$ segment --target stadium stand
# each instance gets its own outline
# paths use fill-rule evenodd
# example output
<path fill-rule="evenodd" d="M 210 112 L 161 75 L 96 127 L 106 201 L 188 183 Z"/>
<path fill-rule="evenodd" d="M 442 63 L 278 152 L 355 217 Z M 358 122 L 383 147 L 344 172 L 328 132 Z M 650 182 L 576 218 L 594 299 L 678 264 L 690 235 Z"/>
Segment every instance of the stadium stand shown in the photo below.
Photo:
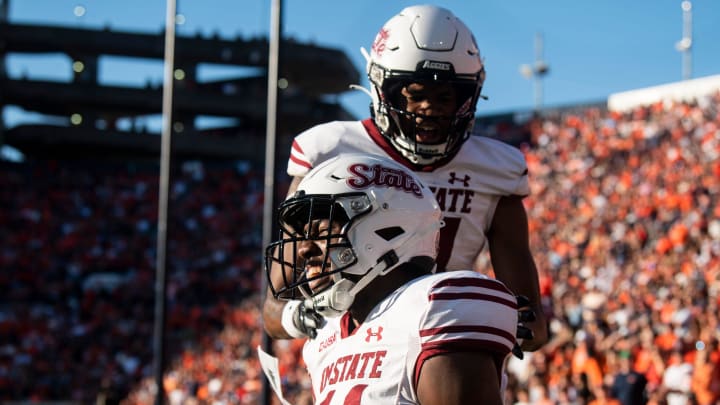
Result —
<path fill-rule="evenodd" d="M 541 350 L 508 362 L 507 404 L 566 404 L 637 403 L 632 393 L 644 379 L 648 404 L 664 404 L 678 400 L 711 405 L 720 400 L 720 326 L 718 319 L 720 283 L 720 93 L 716 92 L 691 100 L 659 101 L 621 111 L 591 107 L 534 118 L 527 126 L 530 141 L 519 144 L 528 159 L 533 194 L 526 200 L 533 247 L 541 277 L 545 307 L 551 320 L 552 340 Z M 141 405 L 154 403 L 151 363 L 152 304 L 157 188 L 157 170 L 151 167 L 103 162 L 72 163 L 57 160 L 2 164 L 0 180 L 0 289 L 6 297 L 0 305 L 0 401 L 63 401 Z M 261 340 L 258 291 L 261 263 L 262 173 L 248 164 L 189 161 L 176 165 L 173 173 L 169 249 L 168 327 L 170 362 L 164 382 L 170 404 L 256 404 L 262 379 L 254 349 Z M 294 405 L 311 403 L 300 353 L 301 341 L 277 341 L 273 345 L 280 362 L 285 394 Z M 644 377 L 627 379 L 629 369 Z"/>

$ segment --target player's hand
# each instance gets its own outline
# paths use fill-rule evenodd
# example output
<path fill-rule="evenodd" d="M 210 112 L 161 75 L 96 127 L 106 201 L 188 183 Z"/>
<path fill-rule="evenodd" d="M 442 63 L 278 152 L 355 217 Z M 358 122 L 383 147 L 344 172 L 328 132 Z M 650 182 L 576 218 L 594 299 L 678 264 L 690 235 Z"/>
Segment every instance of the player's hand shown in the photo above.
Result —
<path fill-rule="evenodd" d="M 295 338 L 309 337 L 314 339 L 317 335 L 317 330 L 325 325 L 325 320 L 320 314 L 315 311 L 312 300 L 294 300 L 287 303 L 283 313 L 282 323 L 288 333 Z"/>
<path fill-rule="evenodd" d="M 311 338 L 315 338 L 317 335 L 317 330 L 325 325 L 325 319 L 313 309 L 312 300 L 304 300 L 298 307 L 294 321 L 295 325 L 307 335 Z"/>
<path fill-rule="evenodd" d="M 516 334 L 517 339 L 512 351 L 513 354 L 520 359 L 524 357 L 523 352 L 520 346 L 523 340 L 531 340 L 534 336 L 532 330 L 524 325 L 524 322 L 532 322 L 536 320 L 536 315 L 531 306 L 528 298 L 519 294 L 516 298 L 518 306 L 518 322 Z"/>

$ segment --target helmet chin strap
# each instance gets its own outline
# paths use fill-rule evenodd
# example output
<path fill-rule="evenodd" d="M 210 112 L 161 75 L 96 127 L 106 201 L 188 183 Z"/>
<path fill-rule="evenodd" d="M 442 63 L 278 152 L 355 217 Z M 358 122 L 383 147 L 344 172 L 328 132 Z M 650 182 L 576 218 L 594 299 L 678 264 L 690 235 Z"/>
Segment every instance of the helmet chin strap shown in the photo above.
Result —
<path fill-rule="evenodd" d="M 340 316 L 351 307 L 357 294 L 379 275 L 387 273 L 398 264 L 397 256 L 394 250 L 390 250 L 381 258 L 395 258 L 382 260 L 380 264 L 385 264 L 384 266 L 378 265 L 373 267 L 362 277 L 356 283 L 338 274 L 332 275 L 334 283 L 330 288 L 316 295 L 311 298 L 314 310 L 324 316 L 332 318 Z"/>
<path fill-rule="evenodd" d="M 401 263 L 399 258 L 404 258 L 408 253 L 405 248 L 408 243 L 404 243 L 396 249 L 389 250 L 378 259 L 378 264 L 369 269 L 367 273 L 363 276 L 355 283 L 338 273 L 332 275 L 334 283 L 331 287 L 320 293 L 306 300 L 311 301 L 313 309 L 324 317 L 334 318 L 340 316 L 344 313 L 351 307 L 356 295 L 377 277 L 387 274 Z M 423 235 L 445 225 L 442 221 L 440 223 L 432 222 L 427 226 L 417 231 L 416 234 Z M 413 249 L 412 245 L 407 250 Z"/>
<path fill-rule="evenodd" d="M 347 279 L 342 279 L 334 283 L 331 287 L 320 293 L 306 300 L 312 302 L 312 308 L 324 317 L 333 318 L 340 316 L 352 305 L 355 295 L 351 291 L 355 283 Z"/>
<path fill-rule="evenodd" d="M 395 137 L 390 141 L 395 143 L 402 152 L 405 157 L 417 164 L 431 164 L 442 158 L 439 154 L 447 149 L 447 141 L 439 144 L 427 145 L 417 142 L 414 146 L 401 137 Z M 435 154 L 429 157 L 424 157 L 422 152 L 430 152 Z M 416 153 L 413 153 L 412 150 L 416 150 Z M 401 132 L 403 130 L 397 129 Z"/>

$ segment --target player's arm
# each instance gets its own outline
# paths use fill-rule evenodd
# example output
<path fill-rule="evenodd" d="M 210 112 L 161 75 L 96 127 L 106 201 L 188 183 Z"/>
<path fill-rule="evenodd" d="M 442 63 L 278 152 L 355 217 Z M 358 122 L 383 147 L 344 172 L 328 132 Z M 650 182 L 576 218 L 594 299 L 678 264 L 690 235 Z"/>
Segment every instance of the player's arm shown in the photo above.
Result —
<path fill-rule="evenodd" d="M 415 391 L 420 404 L 502 404 L 502 386 L 500 380 L 504 363 L 514 345 L 518 316 L 516 299 L 507 288 L 497 280 L 481 276 L 471 271 L 454 271 L 437 278 L 437 282 L 429 289 L 427 306 L 419 324 L 421 351 L 416 360 Z"/>
<path fill-rule="evenodd" d="M 505 196 L 500 198 L 492 221 L 488 237 L 491 260 L 496 277 L 506 285 L 514 294 L 526 296 L 530 301 L 535 317 L 534 321 L 524 323 L 533 331 L 534 337 L 523 341 L 522 347 L 523 351 L 535 351 L 548 341 L 547 321 L 542 309 L 537 269 L 529 247 L 528 222 L 527 216 L 521 197 Z"/>
<path fill-rule="evenodd" d="M 424 405 L 471 404 L 496 404 L 500 405 L 503 403 L 500 390 L 499 373 L 492 352 L 460 352 L 443 354 L 432 357 L 424 361 L 420 373 L 416 391 L 419 402 Z"/>
<path fill-rule="evenodd" d="M 263 312 L 262 312 L 265 331 L 266 331 L 268 335 L 274 339 L 288 339 L 292 338 L 283 327 L 281 322 L 283 310 L 286 304 L 287 303 L 274 298 L 270 289 L 268 288 L 265 299 L 263 303 Z"/>
<path fill-rule="evenodd" d="M 271 289 L 268 287 L 263 305 L 263 317 L 264 327 L 268 335 L 275 339 L 289 339 L 293 337 L 285 330 L 282 324 L 282 317 L 283 311 L 287 302 L 279 300 L 273 297 Z M 281 285 L 283 278 L 280 267 L 277 263 L 273 263 L 271 270 L 271 282 L 275 285 Z M 288 189 L 288 196 L 294 194 L 303 177 L 294 177 Z"/>

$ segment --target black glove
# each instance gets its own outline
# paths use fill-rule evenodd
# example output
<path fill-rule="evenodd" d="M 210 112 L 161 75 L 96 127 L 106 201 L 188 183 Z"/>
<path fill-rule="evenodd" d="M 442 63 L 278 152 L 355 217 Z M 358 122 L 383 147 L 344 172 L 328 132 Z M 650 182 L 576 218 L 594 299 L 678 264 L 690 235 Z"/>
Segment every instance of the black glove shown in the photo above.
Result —
<path fill-rule="evenodd" d="M 531 306 L 529 300 L 526 296 L 518 295 L 516 298 L 518 306 L 518 322 L 516 336 L 519 339 L 526 340 L 530 340 L 534 338 L 532 330 L 524 325 L 523 322 L 532 322 L 536 320 L 536 315 Z M 516 341 L 512 350 L 513 355 L 520 359 L 523 359 L 524 355 L 519 343 Z"/>

